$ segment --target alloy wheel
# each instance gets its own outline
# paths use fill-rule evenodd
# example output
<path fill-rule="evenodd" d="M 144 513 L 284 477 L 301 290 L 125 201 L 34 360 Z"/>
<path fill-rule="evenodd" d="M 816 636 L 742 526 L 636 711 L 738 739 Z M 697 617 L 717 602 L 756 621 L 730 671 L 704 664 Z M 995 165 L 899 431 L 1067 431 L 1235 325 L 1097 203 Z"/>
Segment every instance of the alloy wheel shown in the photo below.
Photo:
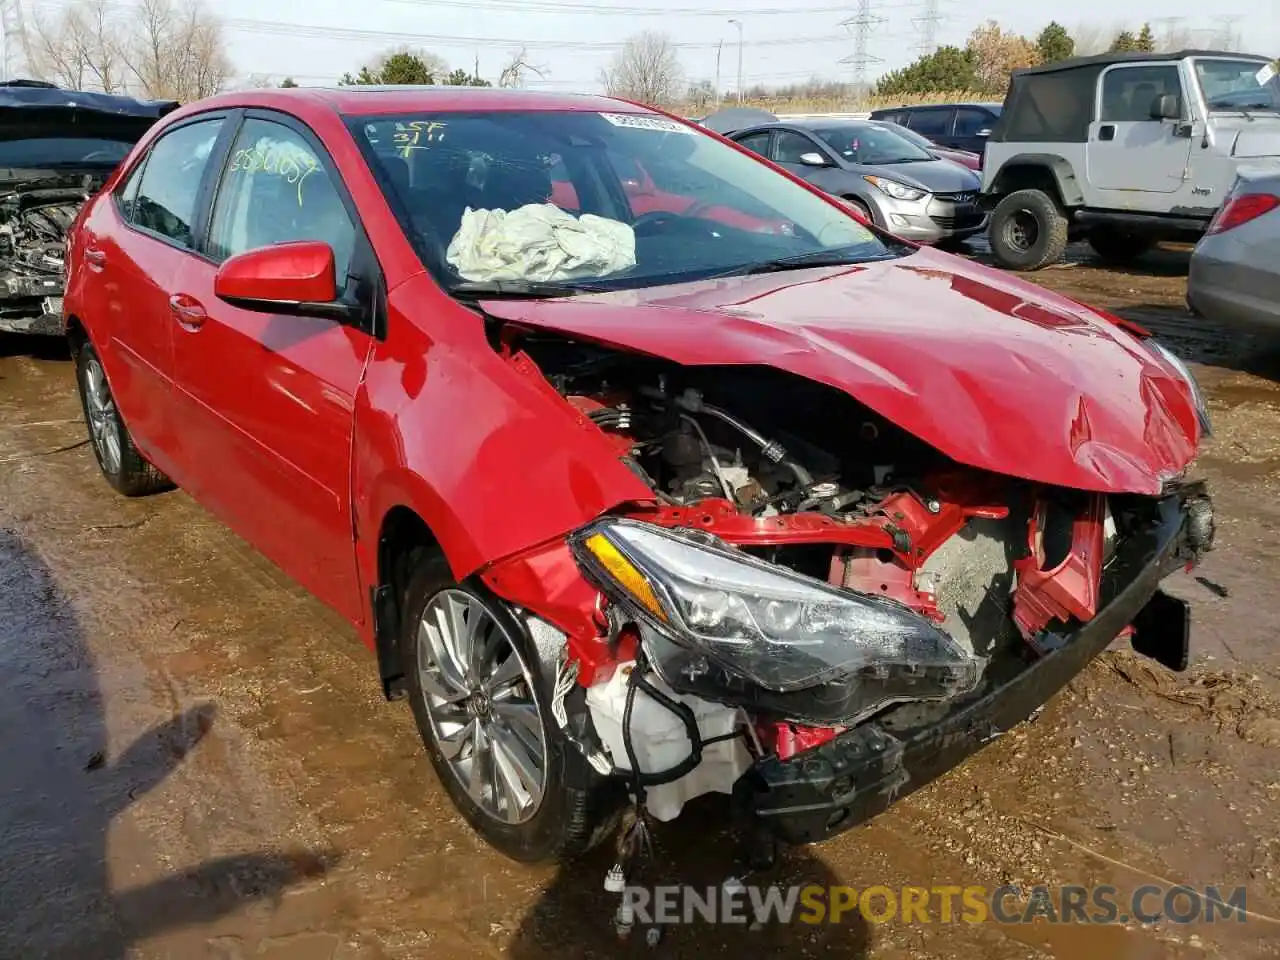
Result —
<path fill-rule="evenodd" d="M 418 677 L 436 744 L 454 776 L 479 808 L 492 819 L 512 825 L 526 822 L 538 812 L 545 791 L 548 763 L 546 731 L 534 695 L 533 675 L 507 631 L 480 599 L 463 589 L 447 588 L 429 599 L 418 626 L 416 660 Z"/>
<path fill-rule="evenodd" d="M 110 474 L 118 474 L 121 468 L 122 457 L 118 424 L 118 413 L 99 359 L 94 354 L 86 359 L 84 367 L 84 393 L 91 437 L 96 452 L 106 471 Z"/>

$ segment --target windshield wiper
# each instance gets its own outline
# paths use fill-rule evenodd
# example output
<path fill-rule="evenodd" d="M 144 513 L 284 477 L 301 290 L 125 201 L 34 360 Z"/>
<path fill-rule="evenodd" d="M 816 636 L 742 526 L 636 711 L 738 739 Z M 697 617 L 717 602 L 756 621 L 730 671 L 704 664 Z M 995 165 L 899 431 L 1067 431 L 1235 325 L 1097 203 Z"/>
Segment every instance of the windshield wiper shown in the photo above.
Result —
<path fill-rule="evenodd" d="M 895 259 L 896 255 L 891 252 L 866 256 L 859 256 L 847 249 L 841 250 L 816 251 L 796 256 L 773 259 L 746 265 L 716 276 L 720 277 L 740 275 L 750 275 L 818 267 L 851 265 Z"/>
<path fill-rule="evenodd" d="M 492 281 L 466 281 L 453 285 L 449 291 L 452 296 L 470 299 L 546 299 L 572 296 L 598 291 L 585 286 L 565 283 L 518 280 L 496 280 Z"/>

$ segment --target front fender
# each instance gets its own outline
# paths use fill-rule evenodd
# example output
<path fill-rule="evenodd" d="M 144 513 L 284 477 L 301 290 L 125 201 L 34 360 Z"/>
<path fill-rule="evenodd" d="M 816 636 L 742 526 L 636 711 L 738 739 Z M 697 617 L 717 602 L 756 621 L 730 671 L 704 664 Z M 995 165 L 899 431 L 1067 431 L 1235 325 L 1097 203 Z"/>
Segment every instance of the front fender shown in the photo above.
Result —
<path fill-rule="evenodd" d="M 376 536 L 387 513 L 396 506 L 407 506 L 420 516 L 441 546 L 455 578 L 462 579 L 489 564 L 565 534 L 623 503 L 653 500 L 653 492 L 623 464 L 602 433 L 560 398 L 527 358 L 500 357 L 485 339 L 482 318 L 445 297 L 438 310 L 424 311 L 426 290 L 404 289 L 397 301 L 433 318 L 431 334 L 416 328 L 408 316 L 392 313 L 391 328 L 417 332 L 377 346 L 357 408 L 353 485 L 365 566 L 376 568 Z M 425 276 L 407 288 L 435 287 Z"/>

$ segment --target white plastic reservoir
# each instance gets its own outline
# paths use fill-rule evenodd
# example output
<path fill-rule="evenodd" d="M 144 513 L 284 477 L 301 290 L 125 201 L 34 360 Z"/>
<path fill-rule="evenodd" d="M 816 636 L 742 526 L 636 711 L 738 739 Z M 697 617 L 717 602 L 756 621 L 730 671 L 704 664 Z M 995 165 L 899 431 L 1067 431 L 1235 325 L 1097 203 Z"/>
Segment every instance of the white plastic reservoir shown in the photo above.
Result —
<path fill-rule="evenodd" d="M 677 817 L 688 800 L 710 792 L 731 793 L 734 782 L 752 765 L 752 759 L 741 736 L 704 746 L 700 766 L 673 783 L 646 788 L 646 807 L 657 820 L 668 821 Z M 631 718 L 631 740 L 641 772 L 654 773 L 670 769 L 689 758 L 691 748 L 683 719 L 641 690 L 637 690 Z M 632 769 L 621 734 L 630 674 L 635 664 L 629 662 L 618 666 L 609 682 L 589 687 L 586 698 L 594 726 L 616 769 Z M 695 714 L 702 741 L 731 734 L 739 725 L 737 709 L 695 697 L 676 694 L 653 672 L 646 674 L 645 680 L 674 700 L 685 703 Z"/>

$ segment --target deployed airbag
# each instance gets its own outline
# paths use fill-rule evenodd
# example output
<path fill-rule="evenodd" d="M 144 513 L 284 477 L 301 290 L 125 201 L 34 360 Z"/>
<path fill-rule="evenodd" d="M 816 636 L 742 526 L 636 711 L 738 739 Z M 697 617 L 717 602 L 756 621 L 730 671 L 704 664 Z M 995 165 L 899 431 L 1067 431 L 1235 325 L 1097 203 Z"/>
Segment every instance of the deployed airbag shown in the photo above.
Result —
<path fill-rule="evenodd" d="M 590 214 L 577 217 L 552 204 L 530 204 L 511 211 L 467 208 L 446 253 L 447 262 L 467 281 L 521 280 L 543 282 L 598 277 L 628 269 L 636 264 L 634 230 L 626 223 Z"/>

